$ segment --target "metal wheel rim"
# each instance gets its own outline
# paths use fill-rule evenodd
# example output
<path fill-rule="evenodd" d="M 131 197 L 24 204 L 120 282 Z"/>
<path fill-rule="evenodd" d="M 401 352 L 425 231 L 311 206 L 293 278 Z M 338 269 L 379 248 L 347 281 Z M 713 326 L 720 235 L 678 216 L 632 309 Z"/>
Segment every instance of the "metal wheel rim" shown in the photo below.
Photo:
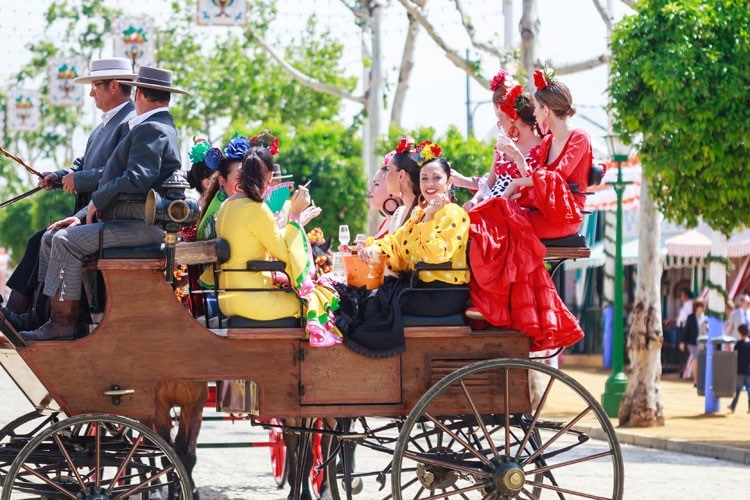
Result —
<path fill-rule="evenodd" d="M 135 495 L 147 498 L 151 492 L 170 484 L 177 493 L 177 498 L 192 499 L 191 483 L 185 468 L 169 445 L 153 431 L 136 421 L 121 416 L 90 414 L 69 418 L 55 424 L 39 433 L 22 449 L 9 468 L 6 484 L 2 492 L 2 500 L 11 500 L 14 492 L 31 493 L 45 498 L 122 499 Z"/>
<path fill-rule="evenodd" d="M 430 388 L 417 403 L 405 422 L 394 451 L 393 469 L 391 474 L 392 498 L 399 499 L 403 496 L 414 499 L 441 498 L 610 498 L 621 499 L 623 492 L 623 469 L 622 456 L 613 426 L 596 399 L 575 379 L 554 368 L 535 362 L 513 359 L 495 359 L 472 364 L 451 373 Z M 431 402 L 449 390 L 461 390 L 471 400 L 471 390 L 464 381 L 483 372 L 498 371 L 508 377 L 508 370 L 525 370 L 542 374 L 547 380 L 542 401 L 531 413 L 522 415 L 498 414 L 494 415 L 476 414 L 447 418 L 429 414 Z M 580 397 L 580 411 L 558 422 L 545 416 L 545 405 L 554 398 L 552 387 Z M 571 486 L 570 482 L 560 481 L 572 470 L 593 465 L 607 470 L 606 484 L 595 493 L 584 491 L 585 485 Z M 603 445 L 577 430 L 576 424 L 584 418 L 594 421 L 603 429 Z M 516 470 L 501 471 L 501 463 L 514 461 L 521 464 L 523 483 L 516 491 L 503 482 L 519 477 Z M 501 423 L 488 440 L 485 429 L 491 422 Z M 437 446 L 439 437 L 450 443 L 450 452 Z M 507 407 L 512 396 L 504 391 L 502 396 Z M 430 450 L 419 450 L 419 446 L 425 448 L 430 440 L 434 441 Z M 477 443 L 466 446 L 453 438 L 462 438 L 465 443 Z M 421 436 L 423 443 L 417 443 L 414 436 Z M 475 426 L 477 430 L 470 432 L 463 429 Z"/>

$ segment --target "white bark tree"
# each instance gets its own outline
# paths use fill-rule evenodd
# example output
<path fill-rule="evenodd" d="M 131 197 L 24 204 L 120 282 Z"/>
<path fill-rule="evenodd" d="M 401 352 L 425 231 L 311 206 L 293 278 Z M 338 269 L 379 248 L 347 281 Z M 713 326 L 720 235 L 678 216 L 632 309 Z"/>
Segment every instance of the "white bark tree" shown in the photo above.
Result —
<path fill-rule="evenodd" d="M 630 362 L 630 374 L 627 387 L 621 401 L 618 415 L 620 425 L 626 427 L 643 427 L 664 425 L 664 412 L 661 388 L 661 350 L 663 342 L 660 290 L 662 269 L 660 253 L 661 224 L 662 218 L 648 192 L 647 182 L 642 182 L 638 218 L 638 235 L 639 239 L 638 268 L 635 301 L 632 312 L 632 319 L 627 343 Z"/>

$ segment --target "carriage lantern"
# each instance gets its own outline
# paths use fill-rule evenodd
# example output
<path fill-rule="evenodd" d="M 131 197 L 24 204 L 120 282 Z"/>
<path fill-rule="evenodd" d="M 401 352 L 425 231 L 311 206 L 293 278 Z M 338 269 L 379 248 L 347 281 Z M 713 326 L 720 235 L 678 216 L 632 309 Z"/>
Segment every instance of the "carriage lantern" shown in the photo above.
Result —
<path fill-rule="evenodd" d="M 198 220 L 199 214 L 198 204 L 193 200 L 185 198 L 185 189 L 190 187 L 183 176 L 178 173 L 168 178 L 162 185 L 165 193 L 164 197 L 160 196 L 153 188 L 148 194 L 145 206 L 145 221 L 148 226 L 159 224 L 165 231 L 164 241 L 166 246 L 167 258 L 167 282 L 171 283 L 173 279 L 175 247 L 178 240 L 178 233 L 182 227 L 193 225 Z"/>

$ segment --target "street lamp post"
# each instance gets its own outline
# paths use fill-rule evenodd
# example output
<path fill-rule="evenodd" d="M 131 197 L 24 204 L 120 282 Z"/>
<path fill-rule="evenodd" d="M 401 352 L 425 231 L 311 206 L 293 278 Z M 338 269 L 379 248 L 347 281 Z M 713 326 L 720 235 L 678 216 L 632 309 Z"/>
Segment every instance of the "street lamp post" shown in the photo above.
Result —
<path fill-rule="evenodd" d="M 624 189 L 631 182 L 623 181 L 621 164 L 629 159 L 631 147 L 623 143 L 618 135 L 610 134 L 605 137 L 609 155 L 617 164 L 617 180 L 611 184 L 616 194 L 617 201 L 614 270 L 614 298 L 612 350 L 612 373 L 605 383 L 605 390 L 602 396 L 602 406 L 609 417 L 617 417 L 622 396 L 627 386 L 627 378 L 623 371 L 624 358 L 623 277 L 622 246 L 622 236 L 623 216 L 622 201 Z"/>

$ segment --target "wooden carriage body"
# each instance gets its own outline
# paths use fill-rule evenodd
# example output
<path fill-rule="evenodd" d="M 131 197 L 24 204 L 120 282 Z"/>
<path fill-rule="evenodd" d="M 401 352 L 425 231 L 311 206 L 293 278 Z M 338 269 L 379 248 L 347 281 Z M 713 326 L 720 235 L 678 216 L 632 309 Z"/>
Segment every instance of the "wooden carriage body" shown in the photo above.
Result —
<path fill-rule="evenodd" d="M 3 339 L 0 356 L 3 365 L 34 406 L 41 409 L 61 410 L 69 416 L 87 413 L 107 413 L 140 419 L 154 412 L 156 387 L 161 382 L 248 379 L 258 384 L 258 415 L 271 417 L 368 416 L 405 416 L 429 387 L 453 370 L 480 360 L 499 358 L 528 358 L 528 338 L 519 332 L 498 330 L 472 331 L 469 326 L 406 327 L 406 351 L 401 355 L 376 359 L 364 357 L 341 345 L 324 348 L 309 347 L 301 329 L 208 329 L 192 317 L 176 298 L 171 286 L 164 281 L 164 260 L 100 259 L 95 265 L 103 274 L 107 294 L 106 309 L 100 322 L 88 336 L 74 341 L 25 343 Z M 527 375 L 521 370 L 509 377 L 512 413 L 526 411 L 529 403 Z M 496 411 L 505 409 L 496 389 L 499 379 L 485 375 L 473 381 L 475 388 L 483 388 L 479 406 Z M 455 399 L 445 397 L 444 414 L 458 414 L 467 411 L 458 393 Z"/>

